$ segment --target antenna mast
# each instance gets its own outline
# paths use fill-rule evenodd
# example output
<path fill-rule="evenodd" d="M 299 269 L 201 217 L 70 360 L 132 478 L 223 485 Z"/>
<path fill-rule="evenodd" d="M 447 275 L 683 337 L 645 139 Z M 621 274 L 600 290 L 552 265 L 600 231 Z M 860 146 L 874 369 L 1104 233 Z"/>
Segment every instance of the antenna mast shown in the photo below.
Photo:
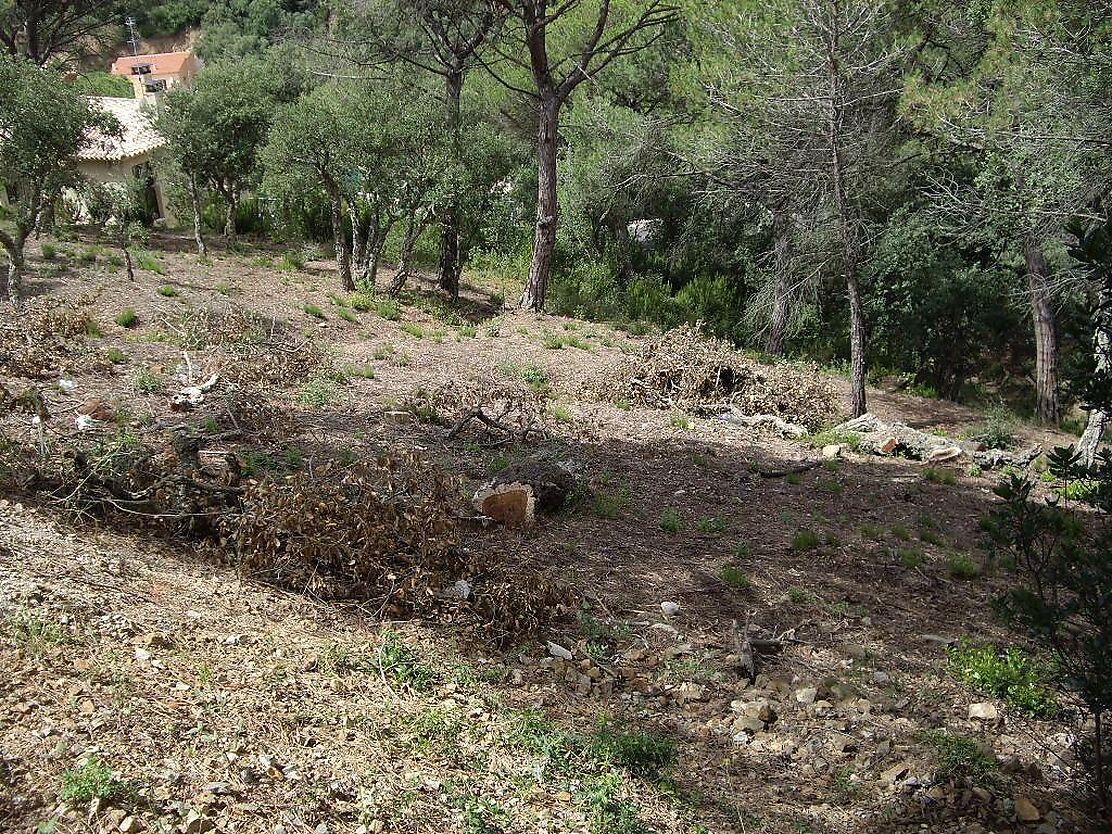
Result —
<path fill-rule="evenodd" d="M 128 42 L 130 43 L 133 57 L 138 55 L 138 37 L 135 18 L 130 15 L 125 18 L 125 25 L 127 26 L 129 33 L 129 37 Z"/>

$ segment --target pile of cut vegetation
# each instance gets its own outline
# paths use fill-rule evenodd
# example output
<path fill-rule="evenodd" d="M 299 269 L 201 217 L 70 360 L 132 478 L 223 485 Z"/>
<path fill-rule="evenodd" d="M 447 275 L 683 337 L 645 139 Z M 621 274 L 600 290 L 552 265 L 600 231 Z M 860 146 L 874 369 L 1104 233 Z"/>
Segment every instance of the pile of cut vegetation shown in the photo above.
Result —
<path fill-rule="evenodd" d="M 213 435 L 200 426 L 181 425 L 170 431 L 140 427 L 58 437 L 40 449 L 0 426 L 0 495 L 14 495 L 69 516 L 76 522 L 109 522 L 113 527 L 195 545 L 196 550 L 237 565 L 244 576 L 327 600 L 351 600 L 389 619 L 415 618 L 459 624 L 480 639 L 511 643 L 561 614 L 570 600 L 568 592 L 537 567 L 523 564 L 515 551 L 480 557 L 459 545 L 459 524 L 470 514 L 458 480 L 417 455 L 385 452 L 376 460 L 366 456 L 351 464 L 323 461 L 311 473 L 300 469 L 258 471 L 258 458 L 271 456 L 255 446 L 227 448 L 230 432 Z M 0 415 L 43 411 L 43 397 L 36 389 L 17 394 L 0 385 Z"/>
<path fill-rule="evenodd" d="M 740 352 L 729 342 L 704 335 L 699 327 L 685 324 L 645 342 L 639 353 L 626 358 L 597 384 L 597 391 L 607 398 L 660 409 L 675 409 L 698 412 L 716 412 L 728 408 L 749 415 L 769 415 L 813 429 L 828 423 L 837 413 L 837 397 L 833 388 L 817 369 L 784 364 L 770 365 L 761 364 Z"/>

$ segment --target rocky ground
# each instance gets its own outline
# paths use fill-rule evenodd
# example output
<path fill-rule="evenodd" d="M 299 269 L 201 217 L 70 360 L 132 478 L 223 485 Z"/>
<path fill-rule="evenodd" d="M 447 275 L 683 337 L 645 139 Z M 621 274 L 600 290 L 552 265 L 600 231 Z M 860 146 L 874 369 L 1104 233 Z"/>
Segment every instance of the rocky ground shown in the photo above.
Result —
<path fill-rule="evenodd" d="M 459 474 L 467 491 L 513 460 L 541 452 L 578 463 L 587 485 L 577 502 L 526 531 L 469 529 L 460 543 L 471 552 L 494 553 L 559 581 L 573 592 L 571 608 L 542 632 L 499 650 L 450 623 L 386 622 L 368 606 L 332 603 L 255 582 L 205 549 L 72 519 L 55 505 L 12 494 L 0 506 L 0 752 L 0 828 L 13 831 L 490 832 L 1057 832 L 1098 830 L 1086 813 L 1072 706 L 1040 720 L 958 682 L 948 670 L 946 648 L 964 637 L 979 643 L 1020 643 L 994 620 L 988 603 L 1011 579 L 986 554 L 980 520 L 991 507 L 995 473 L 852 454 L 788 477 L 768 478 L 767 472 L 820 458 L 814 440 L 786 440 L 701 417 L 607 401 L 592 384 L 638 348 L 643 337 L 585 322 L 507 312 L 485 291 L 470 289 L 459 317 L 421 286 L 393 306 L 352 309 L 325 263 L 292 264 L 278 251 L 223 252 L 201 264 L 178 238 L 158 240 L 133 284 L 91 239 L 60 242 L 53 259 L 36 259 L 29 290 L 72 299 L 97 322 L 45 394 L 51 413 L 43 443 L 148 431 L 183 419 L 170 408 L 180 364 L 229 386 L 241 354 L 228 334 L 247 311 L 289 350 L 251 361 L 288 422 L 209 450 L 215 460 L 230 450 L 311 474 L 327 460 L 389 448 L 413 451 Z M 427 414 L 444 387 L 508 376 L 540 381 L 544 437 L 527 443 L 489 446 L 468 435 L 448 438 L 449 414 Z M 874 391 L 879 415 L 959 437 L 984 419 L 975 411 Z M 752 683 L 739 668 L 734 622 L 757 638 L 781 640 L 781 652 L 760 654 Z M 289 376 L 293 354 L 343 371 Z M 31 421 L 12 417 L 8 428 L 34 441 Z M 80 429 L 77 421 L 93 399 L 104 407 Z"/>

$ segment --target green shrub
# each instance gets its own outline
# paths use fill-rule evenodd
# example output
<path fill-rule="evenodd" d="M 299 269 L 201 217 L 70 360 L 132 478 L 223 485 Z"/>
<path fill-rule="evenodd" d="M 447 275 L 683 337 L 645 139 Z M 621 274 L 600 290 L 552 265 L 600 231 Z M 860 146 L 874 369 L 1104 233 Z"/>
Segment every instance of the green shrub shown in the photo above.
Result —
<path fill-rule="evenodd" d="M 84 331 L 85 335 L 91 338 L 99 338 L 103 337 L 104 333 L 103 329 L 99 323 L 94 319 L 90 318 L 85 324 Z"/>
<path fill-rule="evenodd" d="M 431 666 L 425 662 L 420 653 L 408 644 L 395 631 L 389 630 L 384 633 L 378 652 L 378 664 L 383 673 L 389 677 L 394 683 L 416 692 L 424 692 L 430 690 L 437 679 L 437 675 Z"/>
<path fill-rule="evenodd" d="M 155 254 L 147 250 L 135 250 L 133 253 L 133 259 L 136 266 L 140 269 L 157 274 L 162 274 L 163 270 L 162 265 Z"/>
<path fill-rule="evenodd" d="M 590 507 L 592 514 L 599 518 L 606 519 L 613 519 L 619 517 L 629 504 L 630 494 L 628 487 L 613 484 L 609 478 L 605 478 L 593 492 L 591 498 Z"/>
<path fill-rule="evenodd" d="M 339 318 L 350 323 L 357 323 L 358 320 L 354 313 L 350 309 L 343 307 L 337 309 L 336 313 Z"/>
<path fill-rule="evenodd" d="M 549 333 L 545 333 L 542 337 L 542 345 L 545 349 L 554 350 L 558 350 L 564 348 L 564 343 L 561 337 L 557 335 Z"/>
<path fill-rule="evenodd" d="M 913 569 L 920 567 L 924 564 L 925 560 L 923 552 L 917 548 L 913 547 L 902 547 L 897 550 L 897 557 L 900 563 L 904 568 Z"/>
<path fill-rule="evenodd" d="M 573 423 L 573 418 L 571 413 L 564 405 L 557 403 L 552 403 L 549 407 L 548 411 L 551 417 L 558 422 L 568 424 Z"/>
<path fill-rule="evenodd" d="M 822 543 L 822 538 L 816 531 L 806 528 L 800 528 L 794 535 L 792 539 L 791 546 L 792 550 L 798 552 L 805 552 L 818 549 Z"/>
<path fill-rule="evenodd" d="M 422 339 L 425 335 L 425 332 L 421 326 L 415 323 L 406 322 L 401 325 L 402 331 L 418 339 Z"/>
<path fill-rule="evenodd" d="M 129 307 L 121 311 L 115 318 L 115 323 L 119 326 L 125 328 L 131 328 L 137 325 L 139 321 L 139 317 L 134 309 Z"/>
<path fill-rule="evenodd" d="M 949 574 L 955 578 L 966 579 L 973 579 L 981 575 L 981 569 L 980 565 L 967 555 L 959 553 L 954 553 L 946 558 L 946 568 Z"/>
<path fill-rule="evenodd" d="M 703 517 L 697 523 L 697 528 L 700 533 L 707 534 L 720 534 L 726 530 L 726 524 L 721 518 L 715 517 Z"/>
<path fill-rule="evenodd" d="M 457 328 L 457 334 L 462 339 L 472 339 L 477 337 L 477 327 L 473 324 L 468 323 L 462 325 Z"/>
<path fill-rule="evenodd" d="M 167 284 L 159 287 L 157 291 L 159 295 L 169 298 L 177 297 L 180 293 L 176 287 Z"/>
<path fill-rule="evenodd" d="M 113 364 L 121 364 L 126 362 L 127 358 L 123 351 L 116 347 L 112 347 L 107 350 L 105 354 L 106 359 Z"/>
<path fill-rule="evenodd" d="M 303 312 L 307 315 L 314 318 L 322 320 L 325 319 L 325 315 L 321 307 L 315 304 L 305 304 L 303 307 Z"/>
<path fill-rule="evenodd" d="M 130 792 L 130 787 L 127 783 L 117 780 L 108 766 L 95 756 L 90 756 L 79 766 L 62 772 L 60 798 L 64 803 L 81 804 L 90 802 L 95 799 L 110 800 Z"/>
<path fill-rule="evenodd" d="M 954 485 L 958 482 L 955 475 L 951 470 L 942 469 L 928 468 L 925 472 L 923 477 L 927 482 L 950 486 Z"/>
<path fill-rule="evenodd" d="M 666 508 L 661 512 L 659 520 L 659 528 L 665 532 L 674 534 L 680 530 L 682 523 L 680 515 L 678 511 L 672 508 Z"/>
<path fill-rule="evenodd" d="M 948 649 L 948 670 L 954 678 L 980 693 L 1001 699 L 1018 711 L 1031 716 L 1046 718 L 1053 717 L 1058 711 L 1056 699 L 1046 684 L 1037 666 L 1017 647 L 1010 647 L 1000 650 L 993 646 L 975 646 L 963 640 L 959 645 Z"/>
<path fill-rule="evenodd" d="M 1011 449 L 1016 445 L 1017 439 L 1015 433 L 1015 417 L 1003 408 L 997 408 L 990 411 L 984 423 L 969 435 L 969 439 L 979 442 L 990 448 Z"/>
<path fill-rule="evenodd" d="M 602 721 L 588 742 L 588 753 L 603 762 L 608 762 L 623 768 L 635 776 L 651 780 L 657 778 L 675 763 L 677 756 L 675 741 L 657 733 L 641 731 L 632 731 L 608 721 Z"/>
<path fill-rule="evenodd" d="M 131 382 L 133 390 L 139 394 L 153 394 L 165 392 L 165 382 L 161 377 L 148 367 L 145 366 L 136 370 L 132 378 Z"/>
<path fill-rule="evenodd" d="M 811 595 L 806 590 L 796 587 L 790 587 L 787 592 L 787 598 L 789 602 L 795 605 L 802 605 L 810 603 L 812 599 Z"/>
<path fill-rule="evenodd" d="M 995 759 L 986 754 L 975 740 L 941 729 L 924 732 L 922 736 L 923 741 L 934 749 L 938 761 L 939 775 L 946 779 L 962 778 L 981 784 L 995 773 L 997 766 Z"/>
<path fill-rule="evenodd" d="M 375 309 L 376 301 L 372 294 L 357 292 L 349 299 L 349 307 L 360 312 L 369 312 Z"/>
<path fill-rule="evenodd" d="M 374 367 L 369 365 L 350 365 L 345 367 L 344 371 L 347 376 L 353 378 L 368 379 L 374 379 L 376 374 Z"/>
<path fill-rule="evenodd" d="M 376 312 L 381 318 L 392 321 L 398 321 L 401 317 L 401 308 L 397 301 L 390 298 L 375 301 L 374 307 Z"/>
<path fill-rule="evenodd" d="M 57 257 L 58 251 L 54 245 L 47 243 L 43 243 L 41 247 L 41 252 L 43 260 L 53 260 Z"/>
<path fill-rule="evenodd" d="M 285 272 L 293 272 L 300 271 L 305 266 L 305 259 L 300 251 L 290 251 L 283 254 L 278 264 L 278 270 Z"/>
<path fill-rule="evenodd" d="M 739 590 L 750 590 L 752 587 L 752 582 L 746 573 L 740 568 L 734 565 L 726 565 L 721 570 L 719 575 L 721 580 L 729 586 Z"/>
<path fill-rule="evenodd" d="M 338 393 L 335 381 L 325 375 L 319 375 L 311 378 L 301 385 L 297 393 L 296 401 L 310 408 L 317 409 L 324 409 L 334 401 Z"/>

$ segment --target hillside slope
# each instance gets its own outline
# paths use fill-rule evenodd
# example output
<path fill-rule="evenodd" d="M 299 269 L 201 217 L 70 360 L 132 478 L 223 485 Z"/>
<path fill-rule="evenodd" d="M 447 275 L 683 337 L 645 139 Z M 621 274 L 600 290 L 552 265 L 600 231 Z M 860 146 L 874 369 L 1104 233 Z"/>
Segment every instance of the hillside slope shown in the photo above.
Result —
<path fill-rule="evenodd" d="M 207 467 L 235 452 L 254 475 L 331 477 L 332 468 L 401 449 L 434 461 L 463 480 L 462 495 L 515 460 L 538 454 L 573 462 L 586 481 L 574 504 L 524 532 L 466 527 L 460 534 L 463 552 L 568 588 L 571 607 L 536 633 L 497 649 L 462 622 L 383 622 L 382 609 L 355 601 L 331 602 L 259 582 L 189 541 L 73 519 L 62 502 L 11 495 L 0 507 L 0 660 L 9 678 L 0 701 L 0 828 L 13 831 L 490 832 L 737 832 L 1086 831 L 1070 710 L 1042 720 L 958 683 L 947 670 L 946 647 L 965 637 L 977 643 L 1015 642 L 992 618 L 989 602 L 1009 581 L 981 552 L 980 520 L 992 503 L 992 476 L 852 454 L 783 478 L 767 474 L 820 458 L 812 446 L 676 411 L 647 409 L 599 394 L 599 383 L 641 340 L 603 325 L 506 312 L 486 293 L 471 289 L 458 316 L 422 286 L 394 303 L 340 298 L 326 262 L 296 268 L 274 252 L 222 253 L 203 264 L 169 236 L 144 258 L 136 282 L 122 281 L 109 253 L 88 242 L 60 243 L 61 256 L 36 263 L 29 290 L 69 298 L 93 323 L 61 359 L 64 385 L 46 384 L 48 446 L 153 435 L 192 420 L 215 429 L 199 460 Z M 543 436 L 526 443 L 450 431 L 458 405 L 509 380 L 538 395 Z M 982 419 L 972 411 L 888 395 L 880 413 L 959 434 Z M 227 431 L 212 401 L 234 381 L 266 401 L 262 423 Z M 733 622 L 784 642 L 783 652 L 759 656 L 755 682 L 738 673 Z M 196 380 L 219 374 L 210 402 L 184 415 L 171 409 L 179 365 Z M 8 429 L 30 443 L 37 431 L 24 415 L 12 415 Z M 74 416 L 90 409 L 97 416 L 81 430 Z"/>

